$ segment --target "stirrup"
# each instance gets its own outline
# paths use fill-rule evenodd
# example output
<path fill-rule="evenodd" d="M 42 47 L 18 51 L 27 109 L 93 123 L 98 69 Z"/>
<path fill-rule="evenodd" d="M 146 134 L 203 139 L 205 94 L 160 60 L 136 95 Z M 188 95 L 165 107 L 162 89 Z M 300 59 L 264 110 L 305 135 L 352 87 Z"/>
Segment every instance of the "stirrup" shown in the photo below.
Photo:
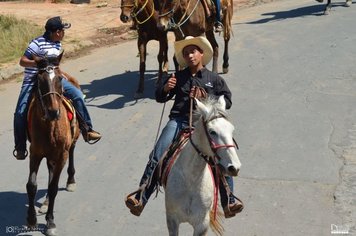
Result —
<path fill-rule="evenodd" d="M 131 213 L 136 216 L 140 216 L 145 206 L 145 205 L 142 200 L 137 200 L 134 195 L 135 195 L 142 190 L 138 190 L 134 192 L 133 192 L 126 196 L 125 201 L 125 205 L 130 209 L 130 213 Z"/>
<path fill-rule="evenodd" d="M 224 26 L 220 21 L 216 21 L 214 25 L 215 30 L 214 31 L 214 32 L 219 33 L 223 32 L 224 28 Z"/>

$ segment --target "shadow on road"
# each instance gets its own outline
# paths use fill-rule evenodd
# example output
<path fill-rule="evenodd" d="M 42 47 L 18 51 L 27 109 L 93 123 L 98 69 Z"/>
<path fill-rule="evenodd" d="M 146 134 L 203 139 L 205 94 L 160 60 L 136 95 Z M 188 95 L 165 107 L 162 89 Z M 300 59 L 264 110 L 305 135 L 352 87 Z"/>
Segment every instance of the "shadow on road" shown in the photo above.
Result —
<path fill-rule="evenodd" d="M 248 22 L 243 23 L 245 24 L 260 24 L 267 23 L 271 21 L 275 21 L 288 19 L 293 18 L 308 16 L 323 16 L 326 4 L 317 4 L 319 5 L 308 6 L 290 10 L 286 11 L 282 11 L 266 13 L 262 14 L 262 16 L 270 16 L 267 18 L 261 19 L 256 21 Z M 345 7 L 345 3 L 336 3 L 332 4 L 332 9 L 335 7 Z"/>
<path fill-rule="evenodd" d="M 22 193 L 10 191 L 0 192 L 0 235 L 12 236 L 13 235 L 28 235 L 22 233 L 26 233 L 26 228 L 24 227 L 26 224 L 27 210 L 28 202 L 27 193 Z M 47 189 L 42 189 L 37 191 L 35 203 L 36 207 L 40 207 L 42 203 L 38 201 L 47 194 Z M 38 224 L 36 232 L 37 231 L 43 232 L 45 228 L 45 224 Z M 57 191 L 62 191 L 65 189 L 61 188 Z"/>
<path fill-rule="evenodd" d="M 138 102 L 134 97 L 134 95 L 138 86 L 139 75 L 139 71 L 128 71 L 124 73 L 92 81 L 89 85 L 80 85 L 85 94 L 88 102 L 96 100 L 100 97 L 104 97 L 112 95 L 116 95 L 117 98 L 103 104 L 97 105 L 87 104 L 87 106 L 94 106 L 99 108 L 110 109 L 119 109 L 124 107 L 126 103 L 134 102 Z M 145 80 L 143 98 L 154 99 L 155 84 L 157 77 L 157 73 L 156 69 L 151 71 L 146 71 L 145 76 Z"/>

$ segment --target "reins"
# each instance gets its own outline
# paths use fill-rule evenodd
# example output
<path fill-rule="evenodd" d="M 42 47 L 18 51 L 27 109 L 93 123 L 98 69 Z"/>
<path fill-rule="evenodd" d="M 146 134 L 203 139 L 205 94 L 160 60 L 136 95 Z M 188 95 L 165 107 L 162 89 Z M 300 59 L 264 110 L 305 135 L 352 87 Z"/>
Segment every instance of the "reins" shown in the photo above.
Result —
<path fill-rule="evenodd" d="M 207 137 L 209 141 L 210 147 L 214 154 L 214 156 L 210 157 L 202 152 L 198 147 L 193 141 L 191 137 L 193 128 L 192 126 L 193 98 L 190 98 L 190 104 L 189 127 L 189 140 L 191 144 L 200 157 L 202 157 L 209 166 L 212 167 L 214 178 L 215 187 L 214 190 L 214 196 L 213 209 L 214 219 L 216 219 L 217 211 L 217 202 L 219 190 L 220 180 L 222 182 L 227 194 L 228 200 L 229 202 L 229 197 L 231 196 L 238 200 L 239 200 L 232 192 L 224 176 L 219 169 L 218 162 L 221 158 L 217 153 L 218 149 L 222 148 L 226 148 L 235 147 L 238 149 L 238 145 L 234 138 L 233 139 L 234 144 L 229 144 L 217 145 L 213 140 L 209 134 L 207 127 L 207 123 L 215 119 L 222 118 L 226 118 L 224 115 L 220 114 L 214 116 L 208 120 L 202 120 L 204 129 Z M 197 87 L 194 93 L 194 98 L 197 94 L 197 88 L 202 93 L 202 88 Z M 205 90 L 203 93 L 204 94 Z"/>

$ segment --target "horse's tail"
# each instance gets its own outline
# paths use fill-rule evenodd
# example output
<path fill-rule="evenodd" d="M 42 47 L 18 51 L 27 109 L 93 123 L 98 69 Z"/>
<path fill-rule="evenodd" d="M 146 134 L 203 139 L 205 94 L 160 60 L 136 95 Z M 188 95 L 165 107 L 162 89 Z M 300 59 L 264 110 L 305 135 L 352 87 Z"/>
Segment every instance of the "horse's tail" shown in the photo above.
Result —
<path fill-rule="evenodd" d="M 221 0 L 221 4 L 223 11 L 222 9 L 223 15 L 224 34 L 224 40 L 230 40 L 230 39 L 232 32 L 232 25 L 231 25 L 233 14 L 233 0 Z"/>
<path fill-rule="evenodd" d="M 215 216 L 214 211 L 213 209 L 212 209 L 209 214 L 210 214 L 210 226 L 213 232 L 217 235 L 223 235 L 224 231 L 224 228 L 222 224 L 223 217 L 223 213 L 220 211 L 219 210 Z"/>

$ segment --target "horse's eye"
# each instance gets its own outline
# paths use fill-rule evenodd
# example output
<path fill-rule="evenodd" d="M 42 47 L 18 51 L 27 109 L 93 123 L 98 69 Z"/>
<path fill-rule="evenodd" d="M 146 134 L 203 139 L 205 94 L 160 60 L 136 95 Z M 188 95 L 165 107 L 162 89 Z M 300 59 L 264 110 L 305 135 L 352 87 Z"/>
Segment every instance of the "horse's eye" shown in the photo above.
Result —
<path fill-rule="evenodd" d="M 209 133 L 211 136 L 216 136 L 217 134 L 214 130 L 210 130 Z"/>

